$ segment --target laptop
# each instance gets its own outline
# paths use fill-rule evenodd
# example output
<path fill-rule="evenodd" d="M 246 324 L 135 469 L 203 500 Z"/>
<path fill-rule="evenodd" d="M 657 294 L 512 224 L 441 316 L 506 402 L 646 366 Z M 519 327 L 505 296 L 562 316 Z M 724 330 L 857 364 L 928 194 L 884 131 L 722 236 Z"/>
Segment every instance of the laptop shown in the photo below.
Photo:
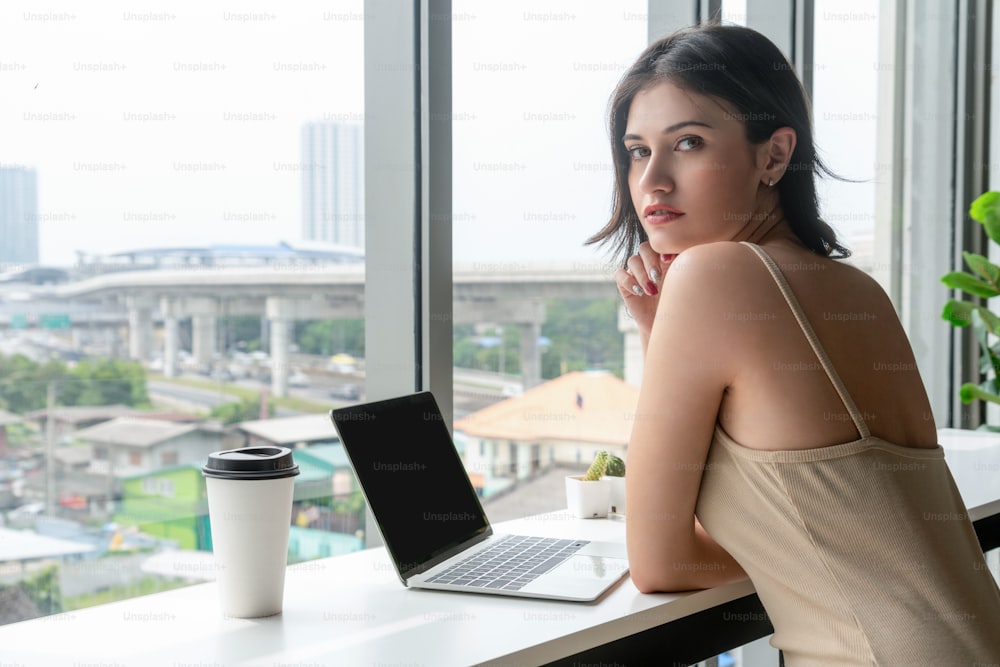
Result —
<path fill-rule="evenodd" d="M 558 539 L 494 533 L 466 471 L 433 394 L 424 392 L 335 409 L 329 413 L 400 579 L 405 587 L 585 602 L 595 600 L 627 574 L 628 564 L 625 544 L 581 539 Z"/>

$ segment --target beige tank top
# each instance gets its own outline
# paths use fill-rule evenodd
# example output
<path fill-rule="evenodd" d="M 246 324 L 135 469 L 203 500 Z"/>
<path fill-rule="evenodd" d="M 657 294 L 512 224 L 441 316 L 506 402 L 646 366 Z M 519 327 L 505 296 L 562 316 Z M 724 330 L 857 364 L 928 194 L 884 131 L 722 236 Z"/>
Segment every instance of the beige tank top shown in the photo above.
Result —
<path fill-rule="evenodd" d="M 987 566 L 966 509 L 944 459 L 944 450 L 905 447 L 873 437 L 776 264 L 760 247 L 747 243 L 767 266 L 859 431 L 860 439 L 844 444 L 803 450 L 765 451 L 742 447 L 717 424 L 707 460 L 696 508 L 697 516 L 710 535 L 738 561 L 750 577 L 775 629 L 771 644 L 784 652 L 786 666 L 908 665 L 1000 665 L 1000 591 Z"/>

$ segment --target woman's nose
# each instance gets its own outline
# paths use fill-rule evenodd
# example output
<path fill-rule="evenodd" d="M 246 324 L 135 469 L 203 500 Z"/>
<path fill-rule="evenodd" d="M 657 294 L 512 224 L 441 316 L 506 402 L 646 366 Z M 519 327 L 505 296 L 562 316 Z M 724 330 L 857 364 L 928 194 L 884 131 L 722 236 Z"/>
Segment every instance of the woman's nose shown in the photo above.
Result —
<path fill-rule="evenodd" d="M 672 191 L 674 186 L 667 159 L 661 156 L 651 155 L 646 162 L 644 170 L 640 178 L 639 185 L 644 192 L 665 191 Z"/>

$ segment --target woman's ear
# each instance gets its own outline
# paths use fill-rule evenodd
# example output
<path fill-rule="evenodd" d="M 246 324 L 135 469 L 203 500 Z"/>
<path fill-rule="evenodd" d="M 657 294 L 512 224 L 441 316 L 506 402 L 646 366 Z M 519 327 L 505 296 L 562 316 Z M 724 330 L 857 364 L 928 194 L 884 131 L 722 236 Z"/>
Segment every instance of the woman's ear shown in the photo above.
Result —
<path fill-rule="evenodd" d="M 758 155 L 760 159 L 759 165 L 762 170 L 761 181 L 765 184 L 772 183 L 776 184 L 784 174 L 790 161 L 796 145 L 797 137 L 795 130 L 790 127 L 782 127 L 775 130 L 769 139 L 764 142 Z"/>

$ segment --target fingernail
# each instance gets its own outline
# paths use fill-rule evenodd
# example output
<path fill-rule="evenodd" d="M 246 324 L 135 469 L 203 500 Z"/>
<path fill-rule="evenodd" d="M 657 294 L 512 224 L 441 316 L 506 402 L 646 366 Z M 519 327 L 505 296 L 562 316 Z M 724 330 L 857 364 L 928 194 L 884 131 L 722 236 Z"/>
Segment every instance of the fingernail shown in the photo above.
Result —
<path fill-rule="evenodd" d="M 651 294 L 649 295 L 654 295 L 658 294 L 658 290 L 653 282 L 647 282 L 647 291 Z"/>
<path fill-rule="evenodd" d="M 638 296 L 642 296 L 643 294 L 643 290 L 637 285 L 633 285 L 632 288 L 632 292 Z"/>
<path fill-rule="evenodd" d="M 661 276 L 660 272 L 655 268 L 650 271 L 650 277 L 654 283 L 659 283 Z"/>

